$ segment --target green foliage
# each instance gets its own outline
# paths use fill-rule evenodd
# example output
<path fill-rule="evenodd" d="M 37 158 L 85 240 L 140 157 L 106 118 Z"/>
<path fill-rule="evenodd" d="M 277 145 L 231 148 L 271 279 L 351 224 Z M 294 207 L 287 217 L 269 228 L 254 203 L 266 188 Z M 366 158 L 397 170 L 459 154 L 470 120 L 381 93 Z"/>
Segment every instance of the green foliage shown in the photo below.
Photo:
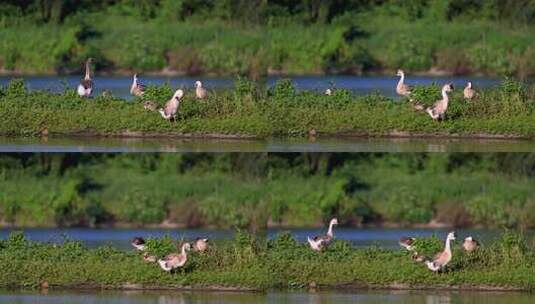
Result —
<path fill-rule="evenodd" d="M 290 235 L 284 233 L 269 241 L 270 245 L 251 249 L 252 236 L 239 236 L 236 240 L 220 242 L 205 253 L 189 252 L 186 267 L 170 274 L 161 270 L 157 264 L 143 261 L 140 254 L 122 251 L 108 246 L 89 249 L 78 242 L 68 240 L 58 244 L 41 243 L 25 240 L 21 232 L 10 235 L 0 248 L 0 286 L 4 288 L 38 288 L 44 281 L 56 288 L 67 287 L 97 286 L 101 288 L 119 288 L 127 284 L 138 284 L 155 288 L 207 288 L 218 286 L 264 290 L 279 288 L 286 289 L 307 288 L 312 281 L 321 288 L 344 286 L 351 284 L 374 287 L 380 286 L 387 287 L 400 284 L 430 288 L 438 286 L 490 286 L 501 288 L 519 288 L 525 290 L 533 290 L 535 283 L 533 276 L 534 255 L 528 251 L 517 251 L 521 237 L 508 232 L 500 239 L 487 244 L 477 252 L 465 254 L 458 246 L 454 246 L 454 257 L 446 272 L 439 274 L 431 273 L 423 264 L 413 262 L 407 254 L 398 250 L 386 250 L 375 247 L 356 249 L 348 242 L 337 240 L 321 254 L 313 251 L 305 244 L 297 244 Z M 157 251 L 159 256 L 178 250 L 170 238 L 148 240 L 149 251 L 153 253 Z M 435 237 L 421 240 L 420 245 L 425 246 L 431 255 L 442 249 Z"/>
<path fill-rule="evenodd" d="M 11 79 L 7 86 L 6 90 L 6 94 L 8 98 L 13 97 L 22 97 L 26 96 L 27 92 L 26 85 L 24 79 L 20 78 Z"/>

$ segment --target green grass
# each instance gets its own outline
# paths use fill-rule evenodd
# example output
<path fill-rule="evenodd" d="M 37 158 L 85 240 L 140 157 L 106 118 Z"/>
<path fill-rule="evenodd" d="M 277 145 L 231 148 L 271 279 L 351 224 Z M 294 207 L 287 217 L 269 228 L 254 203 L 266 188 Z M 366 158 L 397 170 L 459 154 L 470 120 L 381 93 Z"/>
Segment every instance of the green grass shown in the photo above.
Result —
<path fill-rule="evenodd" d="M 335 216 L 345 219 L 344 224 L 352 226 L 362 225 L 395 224 L 402 226 L 424 225 L 434 221 L 457 227 L 506 227 L 533 228 L 535 221 L 535 197 L 533 191 L 534 156 L 530 154 L 496 154 L 471 156 L 462 154 L 401 155 L 315 154 L 231 154 L 211 155 L 198 154 L 72 155 L 7 155 L 0 157 L 0 221 L 21 227 L 30 227 L 130 225 L 139 226 L 156 225 L 166 222 L 188 227 L 205 227 L 266 229 L 268 222 L 293 227 L 310 227 Z"/>
<path fill-rule="evenodd" d="M 46 92 L 26 92 L 23 83 L 17 80 L 4 89 L 5 94 L 0 94 L 0 134 L 29 136 L 42 134 L 45 130 L 50 134 L 74 134 L 81 133 L 107 135 L 120 135 L 131 132 L 166 135 L 192 134 L 200 136 L 211 134 L 247 136 L 262 138 L 273 136 L 291 137 L 306 136 L 312 129 L 324 135 L 354 134 L 372 136 L 390 135 L 394 132 L 404 132 L 423 135 L 465 136 L 486 135 L 514 136 L 530 138 L 535 137 L 534 93 L 532 89 L 507 79 L 499 88 L 483 91 L 473 102 L 466 102 L 456 91 L 451 101 L 446 120 L 441 122 L 432 121 L 425 112 L 415 110 L 405 101 L 400 102 L 380 95 L 356 96 L 341 89 L 332 97 L 308 91 L 296 93 L 291 83 L 282 80 L 268 93 L 241 79 L 234 90 L 212 93 L 208 99 L 201 101 L 195 100 L 190 92 L 183 101 L 176 122 L 167 122 L 157 113 L 144 110 L 141 101 L 127 102 L 121 99 L 101 96 L 86 100 L 79 98 L 70 89 L 61 94 L 54 94 Z M 171 87 L 152 87 L 145 99 L 156 100 L 161 106 L 172 94 Z M 428 101 L 438 100 L 431 89 Z"/>
<path fill-rule="evenodd" d="M 535 280 L 533 276 L 535 257 L 522 237 L 509 233 L 504 234 L 501 239 L 485 245 L 478 253 L 466 254 L 458 247 L 454 247 L 454 258 L 447 271 L 439 274 L 428 271 L 424 265 L 412 262 L 408 253 L 400 250 L 385 250 L 377 248 L 355 249 L 348 243 L 341 240 L 336 241 L 326 252 L 320 254 L 312 251 L 307 245 L 297 243 L 290 234 L 282 233 L 269 242 L 239 231 L 234 241 L 215 244 L 206 254 L 191 253 L 185 268 L 172 273 L 165 273 L 156 265 L 143 262 L 139 253 L 133 251 L 125 252 L 110 247 L 86 248 L 81 243 L 67 240 L 62 246 L 28 241 L 20 234 L 15 233 L 0 243 L 0 286 L 15 288 L 37 288 L 46 282 L 51 288 L 74 288 L 78 287 L 117 288 L 127 284 L 138 284 L 144 288 L 189 287 L 201 288 L 220 287 L 245 288 L 260 290 L 276 288 L 283 289 L 306 288 L 313 282 L 321 288 L 346 286 L 363 287 L 388 287 L 394 284 L 403 284 L 408 287 L 427 288 L 439 288 L 459 286 L 473 288 L 513 288 L 525 290 L 534 290 Z M 170 238 L 149 240 L 149 251 L 161 256 L 172 251 L 174 246 Z M 419 247 L 433 253 L 441 245 L 441 239 L 432 238 L 419 240 Z"/>

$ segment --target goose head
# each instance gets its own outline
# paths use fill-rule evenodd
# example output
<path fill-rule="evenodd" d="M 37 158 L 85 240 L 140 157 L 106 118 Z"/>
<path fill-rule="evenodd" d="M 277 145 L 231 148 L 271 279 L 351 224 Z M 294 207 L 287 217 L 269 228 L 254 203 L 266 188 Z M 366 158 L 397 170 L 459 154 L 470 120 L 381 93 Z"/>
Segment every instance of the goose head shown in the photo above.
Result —
<path fill-rule="evenodd" d="M 472 242 L 473 240 L 474 239 L 470 236 L 468 237 L 466 237 L 465 240 L 467 242 Z"/>
<path fill-rule="evenodd" d="M 135 80 L 136 82 L 138 78 L 138 74 L 137 73 L 133 75 L 134 82 Z"/>
<path fill-rule="evenodd" d="M 174 99 L 180 100 L 184 95 L 184 91 L 181 89 L 179 89 L 174 93 L 173 98 Z"/>
<path fill-rule="evenodd" d="M 403 77 L 404 75 L 404 71 L 400 69 L 399 68 L 396 75 L 400 77 Z"/>
<path fill-rule="evenodd" d="M 190 243 L 187 242 L 183 244 L 181 248 L 184 251 L 188 251 L 192 249 L 190 248 L 192 248 Z"/>
<path fill-rule="evenodd" d="M 197 88 L 201 88 L 202 86 L 202 82 L 200 81 L 196 81 L 195 84 L 196 89 Z"/>
<path fill-rule="evenodd" d="M 337 218 L 333 218 L 330 222 L 330 225 L 338 225 L 338 221 Z"/>
<path fill-rule="evenodd" d="M 452 83 L 450 83 L 445 85 L 444 84 L 443 90 L 442 88 L 443 92 L 449 93 L 453 91 L 454 89 L 454 87 Z"/>
<path fill-rule="evenodd" d="M 467 88 L 471 88 L 470 89 L 472 88 L 472 83 L 470 80 L 467 84 Z"/>
<path fill-rule="evenodd" d="M 457 239 L 456 238 L 455 232 L 450 232 L 447 237 L 448 242 L 449 241 L 453 241 Z"/>

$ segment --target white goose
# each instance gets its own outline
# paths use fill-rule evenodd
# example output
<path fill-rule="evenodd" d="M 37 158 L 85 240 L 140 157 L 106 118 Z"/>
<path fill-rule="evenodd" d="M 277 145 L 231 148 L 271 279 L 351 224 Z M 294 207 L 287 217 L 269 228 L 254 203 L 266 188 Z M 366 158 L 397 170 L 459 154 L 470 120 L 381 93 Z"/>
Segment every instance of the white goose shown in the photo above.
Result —
<path fill-rule="evenodd" d="M 424 262 L 430 271 L 437 272 L 445 268 L 450 262 L 452 258 L 451 242 L 455 240 L 456 239 L 455 234 L 454 232 L 450 232 L 447 237 L 445 243 L 445 247 L 444 251 L 441 252 L 436 255 L 433 261 L 426 261 Z"/>
<path fill-rule="evenodd" d="M 141 237 L 134 237 L 131 243 L 132 246 L 136 249 L 140 251 L 144 251 L 146 248 L 146 244 L 145 240 Z"/>
<path fill-rule="evenodd" d="M 471 236 L 470 236 L 466 238 L 465 239 L 462 246 L 465 251 L 470 253 L 476 251 L 479 247 L 479 243 Z"/>
<path fill-rule="evenodd" d="M 430 116 L 433 120 L 443 119 L 445 118 L 445 114 L 448 107 L 449 99 L 448 93 L 453 92 L 454 88 L 452 84 L 447 84 L 443 86 L 442 91 L 442 99 L 438 100 L 432 108 L 427 108 L 426 111 Z"/>
<path fill-rule="evenodd" d="M 321 251 L 326 248 L 330 245 L 334 237 L 333 231 L 333 227 L 334 225 L 338 225 L 338 220 L 334 217 L 330 222 L 328 230 L 326 235 L 319 236 L 315 236 L 314 238 L 307 237 L 307 240 L 311 248 L 316 251 Z"/>
<path fill-rule="evenodd" d="M 411 87 L 404 83 L 405 79 L 405 75 L 404 71 L 400 69 L 400 70 L 397 71 L 397 76 L 401 77 L 396 87 L 396 93 L 401 96 L 408 97 L 411 93 Z"/>
<path fill-rule="evenodd" d="M 468 82 L 466 87 L 465 88 L 463 92 L 464 98 L 468 100 L 472 100 L 475 96 L 475 89 L 474 91 L 472 82 Z"/>
<path fill-rule="evenodd" d="M 186 264 L 187 260 L 187 251 L 191 250 L 191 245 L 188 243 L 184 243 L 181 248 L 181 253 L 173 253 L 168 255 L 162 259 L 158 259 L 158 263 L 163 270 L 169 272 L 177 268 L 183 267 Z"/>
<path fill-rule="evenodd" d="M 414 246 L 416 239 L 412 237 L 401 237 L 398 243 L 399 243 L 399 245 L 409 251 L 413 251 L 414 250 Z"/>
<path fill-rule="evenodd" d="M 179 105 L 181 100 L 184 95 L 184 91 L 180 89 L 178 89 L 174 94 L 172 98 L 166 103 L 165 108 L 161 109 L 159 109 L 159 113 L 161 114 L 164 119 L 169 120 L 172 118 L 174 119 L 178 110 Z"/>
<path fill-rule="evenodd" d="M 207 94 L 207 91 L 203 86 L 201 81 L 196 81 L 195 84 L 196 91 L 195 89 L 196 96 L 198 99 L 202 99 L 206 98 Z"/>
<path fill-rule="evenodd" d="M 207 238 L 196 238 L 192 246 L 194 252 L 204 252 L 208 249 L 208 245 L 209 239 Z"/>
<path fill-rule="evenodd" d="M 145 89 L 146 88 L 138 79 L 137 74 L 134 74 L 133 78 L 133 82 L 130 91 L 131 95 L 138 96 L 136 97 L 141 97 L 144 95 Z"/>
<path fill-rule="evenodd" d="M 85 77 L 81 81 L 77 88 L 77 92 L 80 97 L 82 97 L 86 98 L 91 96 L 93 89 L 93 82 L 91 78 L 91 72 L 90 65 L 92 61 L 92 58 L 88 58 L 85 64 Z"/>

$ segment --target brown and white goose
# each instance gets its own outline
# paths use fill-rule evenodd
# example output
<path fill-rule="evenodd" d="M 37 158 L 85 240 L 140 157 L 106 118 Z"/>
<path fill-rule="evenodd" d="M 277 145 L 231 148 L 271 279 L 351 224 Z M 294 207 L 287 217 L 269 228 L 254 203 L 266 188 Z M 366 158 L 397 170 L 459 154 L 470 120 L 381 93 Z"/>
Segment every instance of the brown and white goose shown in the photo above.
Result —
<path fill-rule="evenodd" d="M 474 238 L 470 236 L 466 238 L 465 238 L 462 246 L 465 251 L 470 253 L 475 251 L 479 248 L 479 244 Z"/>
<path fill-rule="evenodd" d="M 184 95 L 184 91 L 180 89 L 178 89 L 174 94 L 172 98 L 168 101 L 163 109 L 159 109 L 159 113 L 161 114 L 164 119 L 169 120 L 173 118 L 174 119 L 178 110 L 179 105 L 181 100 Z"/>
<path fill-rule="evenodd" d="M 191 245 L 188 243 L 184 243 L 181 248 L 181 253 L 173 253 L 168 255 L 162 259 L 158 259 L 158 263 L 163 270 L 169 272 L 177 268 L 183 267 L 186 264 L 187 260 L 187 251 L 191 250 Z"/>
<path fill-rule="evenodd" d="M 131 245 L 136 249 L 140 251 L 144 251 L 146 248 L 146 244 L 145 240 L 141 237 L 134 237 L 131 242 Z"/>
<path fill-rule="evenodd" d="M 209 242 L 208 238 L 196 238 L 192 245 L 194 253 L 195 252 L 205 252 L 208 248 L 208 242 Z"/>
<path fill-rule="evenodd" d="M 334 225 L 338 225 L 338 221 L 335 217 L 330 221 L 328 230 L 326 235 L 316 236 L 313 238 L 307 237 L 307 240 L 311 248 L 316 251 L 321 251 L 326 248 L 330 245 L 334 237 L 333 231 L 333 227 Z"/>
<path fill-rule="evenodd" d="M 472 82 L 468 82 L 466 87 L 465 88 L 463 92 L 464 98 L 468 100 L 472 100 L 475 96 L 475 89 L 474 91 Z"/>
<path fill-rule="evenodd" d="M 156 256 L 152 255 L 151 256 L 148 252 L 144 252 L 143 257 L 143 261 L 144 261 L 148 263 L 153 263 L 157 262 L 157 260 Z"/>
<path fill-rule="evenodd" d="M 450 262 L 452 258 L 451 242 L 456 239 L 454 232 L 450 232 L 447 237 L 445 243 L 445 249 L 441 252 L 436 255 L 433 261 L 426 261 L 424 262 L 430 271 L 437 272 L 444 269 Z"/>
<path fill-rule="evenodd" d="M 80 97 L 84 97 L 85 98 L 90 97 L 93 91 L 93 82 L 91 76 L 91 69 L 90 65 L 92 61 L 92 58 L 88 58 L 85 64 L 85 77 L 81 81 L 77 88 L 77 92 Z"/>
<path fill-rule="evenodd" d="M 396 87 L 396 93 L 401 96 L 408 97 L 411 93 L 411 87 L 406 84 L 405 83 L 405 75 L 404 71 L 400 69 L 400 70 L 397 71 L 397 76 L 401 77 Z"/>
<path fill-rule="evenodd" d="M 206 98 L 207 94 L 207 91 L 203 86 L 201 81 L 196 81 L 195 84 L 195 92 L 196 96 L 198 99 L 202 99 Z"/>
<path fill-rule="evenodd" d="M 145 89 L 146 88 L 138 79 L 137 74 L 134 74 L 133 78 L 133 82 L 130 91 L 131 95 L 138 96 L 136 97 L 141 97 L 144 95 Z"/>
<path fill-rule="evenodd" d="M 399 243 L 400 246 L 408 250 L 408 251 L 412 251 L 414 250 L 414 246 L 416 239 L 412 237 L 401 237 L 398 243 Z"/>
<path fill-rule="evenodd" d="M 454 88 L 452 84 L 447 84 L 443 86 L 442 91 L 442 99 L 438 100 L 433 107 L 429 108 L 426 109 L 426 111 L 430 116 L 433 120 L 444 119 L 448 107 L 449 99 L 448 93 L 453 92 Z"/>

